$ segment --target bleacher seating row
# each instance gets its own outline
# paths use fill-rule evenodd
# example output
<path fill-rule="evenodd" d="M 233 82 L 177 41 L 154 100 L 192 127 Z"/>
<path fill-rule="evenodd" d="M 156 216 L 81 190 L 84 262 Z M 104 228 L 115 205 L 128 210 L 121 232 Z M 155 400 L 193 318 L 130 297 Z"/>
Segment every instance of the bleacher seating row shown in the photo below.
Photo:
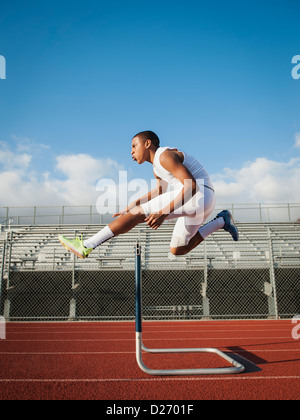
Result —
<path fill-rule="evenodd" d="M 181 257 L 170 258 L 169 249 L 173 228 L 173 223 L 164 224 L 158 231 L 153 231 L 145 225 L 141 225 L 127 234 L 112 239 L 101 246 L 91 254 L 87 260 L 82 261 L 74 257 L 61 246 L 57 238 L 59 234 L 72 238 L 76 235 L 87 237 L 94 235 L 103 226 L 70 226 L 21 226 L 2 232 L 0 238 L 0 267 L 2 259 L 4 239 L 7 243 L 6 252 L 6 268 L 9 261 L 10 270 L 42 270 L 73 270 L 75 265 L 76 270 L 103 270 L 134 269 L 134 246 L 137 240 L 142 244 L 143 254 L 143 265 L 145 269 L 170 269 L 174 270 L 191 269 L 200 269 L 206 266 L 216 268 L 269 268 L 271 256 L 278 267 L 293 266 L 300 266 L 300 224 L 239 224 L 240 239 L 238 243 L 233 242 L 229 234 L 223 231 L 217 232 L 201 245 L 189 254 Z"/>

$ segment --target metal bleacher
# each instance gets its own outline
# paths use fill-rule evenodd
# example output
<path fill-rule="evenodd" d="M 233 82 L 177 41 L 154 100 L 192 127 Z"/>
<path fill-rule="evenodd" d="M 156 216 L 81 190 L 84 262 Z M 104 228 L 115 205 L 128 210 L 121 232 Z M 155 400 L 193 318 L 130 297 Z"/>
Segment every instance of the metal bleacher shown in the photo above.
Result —
<path fill-rule="evenodd" d="M 1 233 L 0 242 L 0 259 L 2 259 L 3 245 L 5 238 L 7 242 L 7 252 L 6 259 L 12 271 L 28 271 L 73 270 L 75 266 L 77 270 L 132 270 L 134 266 L 134 245 L 138 239 L 143 248 L 143 268 L 150 270 L 159 268 L 168 270 L 197 269 L 202 268 L 206 265 L 215 268 L 262 268 L 269 267 L 271 257 L 278 266 L 300 266 L 300 223 L 272 224 L 239 224 L 240 239 L 238 243 L 233 242 L 229 234 L 222 231 L 215 233 L 203 244 L 186 256 L 169 258 L 169 247 L 173 229 L 173 223 L 164 224 L 158 231 L 153 231 L 145 225 L 136 228 L 127 234 L 114 238 L 101 246 L 91 254 L 87 260 L 83 261 L 76 258 L 64 249 L 56 237 L 61 234 L 71 238 L 77 235 L 88 237 L 93 235 L 103 227 L 94 225 L 40 226 L 19 226 Z"/>
<path fill-rule="evenodd" d="M 155 231 L 144 225 L 140 225 L 127 234 L 116 237 L 100 246 L 85 260 L 80 260 L 63 248 L 57 237 L 61 234 L 72 239 L 75 235 L 92 236 L 105 225 L 68 225 L 12 226 L 2 229 L 0 237 L 0 262 L 1 288 L 0 311 L 7 320 L 128 320 L 134 318 L 134 293 L 135 247 L 137 240 L 142 248 L 142 265 L 145 290 L 144 297 L 145 318 L 150 319 L 246 319 L 251 318 L 268 319 L 290 318 L 299 312 L 300 234 L 300 223 L 239 223 L 240 240 L 237 244 L 226 231 L 217 231 L 202 244 L 186 256 L 176 257 L 170 255 L 169 247 L 174 227 L 173 223 L 167 223 Z"/>

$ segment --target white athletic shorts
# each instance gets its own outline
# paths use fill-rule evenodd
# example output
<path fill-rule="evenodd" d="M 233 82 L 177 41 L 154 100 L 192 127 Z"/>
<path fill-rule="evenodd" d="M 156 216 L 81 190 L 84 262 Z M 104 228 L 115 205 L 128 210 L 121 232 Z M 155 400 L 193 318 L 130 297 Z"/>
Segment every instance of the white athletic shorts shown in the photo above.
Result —
<path fill-rule="evenodd" d="M 216 200 L 214 191 L 202 185 L 199 185 L 199 191 L 183 206 L 167 217 L 167 220 L 172 220 L 178 218 L 178 220 L 175 226 L 170 247 L 175 248 L 187 246 L 191 240 L 196 234 L 207 218 L 211 215 L 215 208 Z M 157 213 L 173 201 L 180 193 L 183 187 L 173 190 L 161 195 L 146 203 L 141 205 L 147 218 L 151 214 Z"/>

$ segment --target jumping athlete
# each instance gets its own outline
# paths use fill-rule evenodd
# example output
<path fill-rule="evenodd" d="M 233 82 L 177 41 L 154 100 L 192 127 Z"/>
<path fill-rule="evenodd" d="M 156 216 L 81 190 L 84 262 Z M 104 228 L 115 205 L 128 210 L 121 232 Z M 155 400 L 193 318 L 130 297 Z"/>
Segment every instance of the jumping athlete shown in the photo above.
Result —
<path fill-rule="evenodd" d="M 216 202 L 214 187 L 208 173 L 200 162 L 195 158 L 176 148 L 160 147 L 160 141 L 157 135 L 151 131 L 145 131 L 136 135 L 132 141 L 132 159 L 140 164 L 147 162 L 152 163 L 157 183 L 156 188 L 130 205 L 121 212 L 114 215 L 115 220 L 94 236 L 85 240 L 78 238 L 71 240 L 59 235 L 60 243 L 68 250 L 83 260 L 97 247 L 114 237 L 126 233 L 139 224 L 146 222 L 150 228 L 157 229 L 163 224 L 165 220 L 178 219 L 175 225 L 170 247 L 171 256 L 186 255 L 213 233 L 221 229 L 230 233 L 234 241 L 239 241 L 239 232 L 228 209 L 223 211 L 211 222 L 203 226 L 204 221 L 214 212 Z"/>

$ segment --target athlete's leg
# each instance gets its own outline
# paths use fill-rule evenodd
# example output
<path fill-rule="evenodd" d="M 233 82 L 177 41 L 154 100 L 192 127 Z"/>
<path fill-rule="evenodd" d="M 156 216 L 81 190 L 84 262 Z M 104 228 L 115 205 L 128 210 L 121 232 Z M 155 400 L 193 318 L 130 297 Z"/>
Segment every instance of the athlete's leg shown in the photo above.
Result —
<path fill-rule="evenodd" d="M 223 229 L 230 233 L 235 242 L 239 240 L 239 233 L 238 229 L 235 224 L 231 214 L 227 209 L 219 214 L 215 219 L 206 225 L 200 228 L 195 235 L 190 240 L 187 245 L 178 246 L 171 246 L 170 250 L 173 255 L 178 256 L 182 255 L 186 255 L 203 242 L 212 234 L 219 230 Z M 183 234 L 188 231 L 185 225 L 185 229 L 183 230 L 179 228 L 174 238 L 172 242 L 174 243 L 174 239 L 176 244 L 176 237 L 180 239 L 181 242 L 190 237 L 190 233 Z M 185 219 L 180 219 L 181 225 Z M 182 232 L 182 235 L 179 233 Z"/>
<path fill-rule="evenodd" d="M 139 206 L 137 206 L 128 213 L 119 217 L 111 223 L 101 231 L 94 236 L 84 241 L 84 246 L 87 248 L 91 248 L 95 249 L 103 243 L 112 238 L 128 232 L 132 229 L 139 224 L 144 222 L 145 218 L 145 215 L 142 208 Z"/>
<path fill-rule="evenodd" d="M 92 237 L 84 241 L 79 238 L 72 239 L 68 239 L 60 235 L 59 239 L 62 245 L 69 251 L 73 253 L 80 258 L 83 259 L 87 258 L 92 251 L 99 246 L 105 242 L 111 239 L 115 236 L 126 233 L 145 220 L 145 215 L 141 207 L 137 207 L 129 213 L 121 216 L 110 224 L 104 228 Z"/>
<path fill-rule="evenodd" d="M 131 212 L 121 216 L 112 222 L 109 226 L 109 227 L 114 235 L 115 236 L 126 233 L 133 229 L 133 228 L 139 224 L 143 223 L 145 220 L 145 215 L 143 210 L 142 207 L 138 206 L 131 210 Z"/>
<path fill-rule="evenodd" d="M 204 241 L 208 235 L 205 238 L 201 233 L 201 229 L 199 230 L 203 223 L 212 213 L 215 207 L 215 193 L 209 189 L 202 188 L 201 193 L 199 196 L 197 213 L 192 217 L 185 217 L 178 219 L 178 220 L 175 226 L 171 243 L 170 248 L 171 253 L 176 256 L 188 254 L 190 252 Z M 223 227 L 222 221 L 215 229 L 215 231 Z"/>
<path fill-rule="evenodd" d="M 204 240 L 201 236 L 199 232 L 197 232 L 195 236 L 191 239 L 188 245 L 181 246 L 175 247 L 171 247 L 170 250 L 172 254 L 176 256 L 180 256 L 188 254 L 190 252 L 195 248 L 201 244 Z"/>
<path fill-rule="evenodd" d="M 91 238 L 85 240 L 83 244 L 85 248 L 94 249 L 99 246 L 103 243 L 115 236 L 129 232 L 132 229 L 139 224 L 144 222 L 147 217 L 152 213 L 157 212 L 166 206 L 179 194 L 180 189 L 174 192 L 174 191 L 163 194 L 144 204 L 136 207 L 126 214 L 121 216 Z"/>
<path fill-rule="evenodd" d="M 92 237 L 87 239 L 84 242 L 81 238 L 72 239 L 68 239 L 63 236 L 59 236 L 60 241 L 64 247 L 82 259 L 87 258 L 90 253 L 96 248 L 105 242 L 111 239 L 115 236 L 126 233 L 139 224 L 144 222 L 146 218 L 152 213 L 154 213 L 162 209 L 176 197 L 180 193 L 172 191 L 162 195 L 151 200 L 147 203 L 133 209 L 130 213 L 121 216 Z"/>

